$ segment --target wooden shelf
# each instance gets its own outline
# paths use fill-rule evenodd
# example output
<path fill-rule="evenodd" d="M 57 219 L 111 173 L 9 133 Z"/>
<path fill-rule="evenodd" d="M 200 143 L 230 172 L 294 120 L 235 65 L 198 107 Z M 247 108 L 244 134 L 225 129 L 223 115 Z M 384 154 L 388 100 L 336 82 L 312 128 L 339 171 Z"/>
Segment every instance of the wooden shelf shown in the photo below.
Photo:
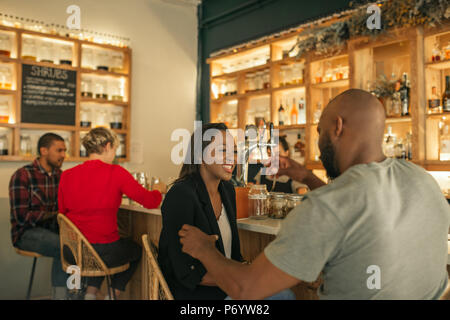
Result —
<path fill-rule="evenodd" d="M 0 95 L 14 95 L 18 92 L 15 90 L 10 90 L 4 89 L 0 89 Z"/>
<path fill-rule="evenodd" d="M 40 130 L 51 130 L 70 131 L 74 131 L 76 130 L 76 126 L 64 125 L 46 124 L 30 123 L 21 123 L 20 122 L 19 127 L 23 129 Z"/>
<path fill-rule="evenodd" d="M 316 89 L 331 88 L 344 87 L 349 86 L 350 82 L 349 79 L 343 79 L 339 80 L 324 82 L 313 84 L 312 83 L 311 87 Z"/>
<path fill-rule="evenodd" d="M 128 78 L 128 74 L 122 73 L 117 73 L 109 71 L 92 69 L 84 68 L 80 68 L 81 73 L 88 74 L 90 74 L 100 76 L 106 76 L 118 78 L 124 78 L 122 77 Z"/>
<path fill-rule="evenodd" d="M 272 92 L 286 91 L 290 90 L 294 90 L 305 89 L 305 85 L 303 84 L 293 84 L 295 85 L 290 85 L 274 88 L 273 87 Z"/>
<path fill-rule="evenodd" d="M 423 165 L 426 170 L 431 171 L 450 171 L 450 161 L 429 160 L 428 160 L 426 161 L 425 161 Z"/>
<path fill-rule="evenodd" d="M 450 69 L 450 60 L 442 60 L 444 61 L 432 62 L 425 63 L 425 65 L 427 68 L 438 69 L 436 70 Z"/>
<path fill-rule="evenodd" d="M 237 94 L 235 95 L 225 96 L 220 98 L 214 99 L 211 100 L 212 103 L 221 103 L 239 99 L 242 95 Z"/>
<path fill-rule="evenodd" d="M 0 122 L 0 127 L 7 128 L 16 128 L 17 126 L 17 124 L 3 123 Z"/>
<path fill-rule="evenodd" d="M 429 118 L 435 118 L 450 117 L 450 112 L 444 112 L 446 113 L 442 112 L 444 113 L 439 113 L 427 114 L 426 117 Z"/>
<path fill-rule="evenodd" d="M 114 105 L 119 106 L 126 107 L 128 106 L 128 102 L 126 102 L 118 100 L 112 100 L 93 98 L 83 98 L 83 96 L 80 100 L 81 103 L 94 103 L 99 104 Z"/>
<path fill-rule="evenodd" d="M 242 74 L 250 73 L 259 71 L 270 68 L 271 64 L 270 62 L 266 63 L 266 64 L 249 68 L 244 69 L 230 73 L 226 73 L 218 75 L 213 76 L 212 78 L 213 80 L 222 79 L 234 78 Z"/>
<path fill-rule="evenodd" d="M 17 60 L 23 64 L 34 65 L 38 66 L 54 68 L 63 69 L 69 70 L 76 71 L 79 69 L 70 65 L 61 64 L 57 64 L 48 62 L 40 62 L 32 60 L 24 59 Z"/>
<path fill-rule="evenodd" d="M 294 125 L 287 125 L 275 126 L 276 129 L 281 130 L 293 130 L 304 129 L 306 128 L 306 124 L 296 124 Z"/>
<path fill-rule="evenodd" d="M 402 116 L 400 117 L 386 117 L 386 123 L 400 123 L 411 122 L 412 120 L 410 116 Z"/>
<path fill-rule="evenodd" d="M 18 59 L 9 57 L 2 55 L 0 55 L 0 62 L 3 63 L 18 63 L 19 61 Z"/>

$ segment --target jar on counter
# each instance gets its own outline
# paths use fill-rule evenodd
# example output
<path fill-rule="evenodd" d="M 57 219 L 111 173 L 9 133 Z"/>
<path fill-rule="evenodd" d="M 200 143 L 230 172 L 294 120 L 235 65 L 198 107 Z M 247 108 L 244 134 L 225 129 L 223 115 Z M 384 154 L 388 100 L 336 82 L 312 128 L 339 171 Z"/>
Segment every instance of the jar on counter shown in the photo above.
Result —
<path fill-rule="evenodd" d="M 36 43 L 34 39 L 29 38 L 25 38 L 23 39 L 22 52 L 22 59 L 36 61 L 37 52 L 36 47 Z"/>
<path fill-rule="evenodd" d="M 269 217 L 271 218 L 278 219 L 282 219 L 285 217 L 285 213 L 287 202 L 287 198 L 286 194 L 279 192 L 270 192 L 269 195 Z"/>
<path fill-rule="evenodd" d="M 31 139 L 29 135 L 28 134 L 24 134 L 20 136 L 20 149 L 21 155 L 31 157 L 32 155 L 32 150 Z"/>
<path fill-rule="evenodd" d="M 108 114 L 106 109 L 102 108 L 101 110 L 97 110 L 96 114 L 96 118 L 95 127 L 106 127 L 108 123 Z"/>
<path fill-rule="evenodd" d="M 3 66 L 5 67 L 0 67 L 0 89 L 12 90 L 12 76 L 11 71 L 9 67 Z"/>
<path fill-rule="evenodd" d="M 119 101 L 123 101 L 124 100 L 123 95 L 123 88 L 122 84 L 120 80 L 115 80 L 112 82 L 110 82 L 110 95 L 109 95 L 111 100 Z"/>
<path fill-rule="evenodd" d="M 10 113 L 9 103 L 8 100 L 2 100 L 4 101 L 0 101 L 0 123 L 9 123 Z"/>
<path fill-rule="evenodd" d="M 268 194 L 267 189 L 265 184 L 261 185 L 253 185 L 250 190 L 248 195 L 249 209 L 249 217 L 255 219 L 266 219 L 268 216 Z"/>
<path fill-rule="evenodd" d="M 301 203 L 303 198 L 303 196 L 298 194 L 291 194 L 287 196 L 287 203 L 285 212 L 285 216 L 287 216 L 291 210 Z"/>
<path fill-rule="evenodd" d="M 72 65 L 72 47 L 69 45 L 63 45 L 59 50 L 60 55 L 59 59 L 59 63 L 63 65 Z"/>
<path fill-rule="evenodd" d="M 8 150 L 9 148 L 7 135 L 5 134 L 1 134 L 0 137 L 0 156 L 3 156 L 8 155 Z"/>
<path fill-rule="evenodd" d="M 0 34 L 0 55 L 3 56 L 10 57 L 11 55 L 11 37 L 7 34 Z"/>

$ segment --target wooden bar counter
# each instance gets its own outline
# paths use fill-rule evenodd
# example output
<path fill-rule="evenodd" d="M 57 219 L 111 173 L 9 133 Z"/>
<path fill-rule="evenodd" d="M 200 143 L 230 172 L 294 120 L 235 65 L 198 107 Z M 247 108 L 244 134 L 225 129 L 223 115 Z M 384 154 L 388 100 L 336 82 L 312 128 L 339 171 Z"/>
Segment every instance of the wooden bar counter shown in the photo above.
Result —
<path fill-rule="evenodd" d="M 150 240 L 158 245 L 162 224 L 161 211 L 158 209 L 146 209 L 142 207 L 134 205 L 128 205 L 125 199 L 119 211 L 118 218 L 119 230 L 121 237 L 130 237 L 136 242 L 141 244 L 141 235 L 148 234 Z M 238 219 L 238 225 L 241 247 L 241 252 L 244 258 L 248 261 L 253 261 L 256 257 L 276 236 L 280 228 L 281 220 L 268 219 L 262 220 L 246 219 Z M 130 299 L 137 300 L 141 299 L 141 287 L 143 284 L 141 281 L 141 261 L 140 265 L 131 280 L 127 286 L 126 292 L 122 295 L 121 299 Z M 296 293 L 297 299 L 318 299 L 316 291 L 320 284 L 320 280 L 313 283 L 302 283 L 291 289 Z"/>

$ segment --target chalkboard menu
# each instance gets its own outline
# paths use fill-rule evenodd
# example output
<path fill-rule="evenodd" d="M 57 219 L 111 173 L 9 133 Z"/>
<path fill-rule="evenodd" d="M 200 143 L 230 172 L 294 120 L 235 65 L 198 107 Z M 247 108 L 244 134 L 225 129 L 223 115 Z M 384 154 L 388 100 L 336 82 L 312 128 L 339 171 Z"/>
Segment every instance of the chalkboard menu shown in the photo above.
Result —
<path fill-rule="evenodd" d="M 64 69 L 23 64 L 22 67 L 22 88 L 21 121 L 25 123 L 57 124 L 58 125 L 75 125 L 76 97 L 76 71 Z"/>

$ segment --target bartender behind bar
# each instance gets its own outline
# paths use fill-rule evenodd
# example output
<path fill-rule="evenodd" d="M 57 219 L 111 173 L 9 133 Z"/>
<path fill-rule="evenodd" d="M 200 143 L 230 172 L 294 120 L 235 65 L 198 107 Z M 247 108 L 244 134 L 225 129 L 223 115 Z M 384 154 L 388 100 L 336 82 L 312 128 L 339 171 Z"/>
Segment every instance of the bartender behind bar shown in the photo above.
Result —
<path fill-rule="evenodd" d="M 405 160 L 386 158 L 381 149 L 385 124 L 385 112 L 380 102 L 369 93 L 358 89 L 350 89 L 334 98 L 323 112 L 318 125 L 320 157 L 329 177 L 334 181 L 327 185 L 299 164 L 287 158 L 280 158 L 279 175 L 287 175 L 297 181 L 307 184 L 312 191 L 306 194 L 301 204 L 292 210 L 282 224 L 279 234 L 250 265 L 244 265 L 226 258 L 215 248 L 216 235 L 208 235 L 193 226 L 185 225 L 178 231 L 183 251 L 200 260 L 219 287 L 234 299 L 262 299 L 282 290 L 297 285 L 300 281 L 313 282 L 323 271 L 323 283 L 318 291 L 320 299 L 440 299 L 448 286 L 447 262 L 450 209 L 435 180 L 422 168 Z"/>

